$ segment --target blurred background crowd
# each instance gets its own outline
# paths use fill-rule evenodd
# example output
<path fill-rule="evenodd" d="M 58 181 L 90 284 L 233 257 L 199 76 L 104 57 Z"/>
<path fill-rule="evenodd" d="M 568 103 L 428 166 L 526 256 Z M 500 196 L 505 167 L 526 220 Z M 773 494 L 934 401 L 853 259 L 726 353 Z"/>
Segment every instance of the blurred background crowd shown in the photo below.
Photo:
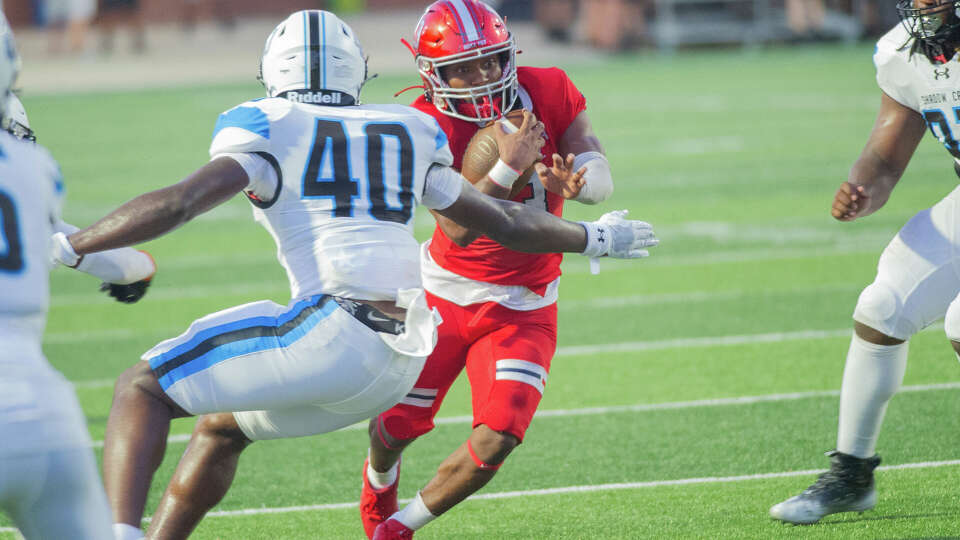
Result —
<path fill-rule="evenodd" d="M 849 42 L 877 37 L 898 22 L 893 1 L 861 0 L 490 0 L 509 22 L 534 22 L 548 41 L 586 46 L 603 51 L 617 52 L 643 48 L 670 50 L 678 47 L 716 44 L 804 43 L 835 40 Z M 274 0 L 265 3 L 259 0 L 2 0 L 4 10 L 14 26 L 42 28 L 46 34 L 46 50 L 49 55 L 110 55 L 118 46 L 118 34 L 123 34 L 124 47 L 134 53 L 144 53 L 150 45 L 150 28 L 162 24 L 178 26 L 180 33 L 189 34 L 200 24 L 217 24 L 225 34 L 234 28 L 238 19 L 269 17 L 275 19 L 297 9 L 322 8 L 346 15 L 423 8 L 427 0 Z"/>

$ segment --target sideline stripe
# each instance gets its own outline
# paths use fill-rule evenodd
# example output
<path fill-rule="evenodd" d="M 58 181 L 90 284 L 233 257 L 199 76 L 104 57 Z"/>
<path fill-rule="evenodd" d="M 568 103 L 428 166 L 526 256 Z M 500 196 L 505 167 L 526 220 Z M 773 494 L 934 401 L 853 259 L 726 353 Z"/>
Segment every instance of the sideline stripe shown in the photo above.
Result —
<path fill-rule="evenodd" d="M 701 477 L 654 481 L 571 486 L 520 491 L 474 494 L 468 500 L 488 500 L 577 493 L 588 493 L 606 491 L 692 485 L 717 484 L 815 475 L 825 472 L 825 468 L 813 470 L 790 471 L 719 477 Z M 209 512 L 206 517 L 225 517 L 335 510 L 356 508 L 360 502 L 349 502 L 267 508 L 256 508 Z M 877 471 L 905 470 L 950 467 L 960 465 L 960 460 L 946 460 L 882 466 L 878 467 Z M 18 532 L 14 527 L 0 527 L 0 532 Z M 403 499 L 398 502 L 404 504 L 409 503 L 412 499 Z"/>
<path fill-rule="evenodd" d="M 839 397 L 840 390 L 821 390 L 814 391 L 722 398 L 643 404 L 565 409 L 539 410 L 535 413 L 535 418 L 550 418 L 638 412 L 646 412 L 706 407 L 732 406 L 797 400 L 824 397 Z M 954 382 L 903 386 L 898 393 L 956 390 L 960 390 L 960 381 Z M 473 421 L 473 417 L 468 415 L 441 417 L 434 419 L 436 425 L 468 424 Z M 179 434 L 168 437 L 167 443 L 187 443 L 191 434 Z M 342 428 L 346 430 L 363 430 L 367 428 L 366 421 Z M 100 449 L 103 445 L 103 441 L 94 441 L 93 446 Z"/>

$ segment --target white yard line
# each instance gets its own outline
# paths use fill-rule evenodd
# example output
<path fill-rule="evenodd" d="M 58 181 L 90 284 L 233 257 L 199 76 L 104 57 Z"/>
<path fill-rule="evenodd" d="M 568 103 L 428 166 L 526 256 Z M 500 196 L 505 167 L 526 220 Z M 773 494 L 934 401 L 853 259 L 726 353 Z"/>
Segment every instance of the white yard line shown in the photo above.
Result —
<path fill-rule="evenodd" d="M 753 296 L 853 291 L 858 292 L 864 287 L 863 283 L 836 283 L 784 289 L 742 289 L 711 291 L 691 291 L 595 297 L 581 300 L 565 299 L 557 304 L 561 311 L 579 310 L 586 308 L 598 309 L 602 308 L 732 300 Z M 253 295 L 258 297 L 282 295 L 288 290 L 286 284 L 277 282 L 265 284 L 261 282 L 236 282 L 228 284 L 197 285 L 173 288 L 162 288 L 148 293 L 152 300 L 176 300 L 222 296 Z M 93 304 L 110 305 L 116 301 L 104 295 L 96 295 L 92 286 L 89 292 L 61 294 L 53 297 L 51 306 L 55 307 L 89 306 Z M 56 339 L 68 339 L 73 333 L 49 334 Z"/>
<path fill-rule="evenodd" d="M 847 337 L 852 335 L 852 328 L 832 330 L 806 330 L 789 332 L 701 337 L 615 343 L 596 345 L 583 345 L 559 347 L 555 353 L 556 357 L 596 354 L 618 352 L 633 352 L 680 348 L 711 347 L 764 343 L 776 343 L 797 340 L 824 339 L 839 337 Z"/>
<path fill-rule="evenodd" d="M 583 416 L 622 413 L 633 413 L 683 409 L 731 406 L 778 402 L 824 397 L 836 397 L 840 394 L 839 390 L 812 391 L 710 399 L 642 404 L 564 409 L 538 410 L 535 414 L 535 418 L 550 418 Z M 922 385 L 909 385 L 903 387 L 898 391 L 902 393 L 952 390 L 960 389 L 960 382 L 950 382 Z M 468 424 L 473 421 L 473 416 L 461 415 L 435 418 L 436 425 Z M 167 443 L 184 443 L 190 440 L 190 434 L 178 434 L 168 437 Z M 344 428 L 344 430 L 364 430 L 368 427 L 364 421 Z M 93 446 L 100 449 L 103 445 L 103 441 L 94 441 Z"/>
<path fill-rule="evenodd" d="M 873 253 L 878 256 L 884 244 L 877 239 L 887 237 L 877 233 L 869 236 L 815 245 L 798 247 L 772 247 L 717 249 L 712 251 L 683 254 L 663 254 L 655 252 L 650 258 L 639 262 L 635 261 L 605 260 L 601 261 L 601 270 L 614 271 L 623 270 L 635 271 L 639 267 L 652 265 L 661 266 L 738 262 L 808 258 L 859 253 Z M 182 270 L 202 269 L 212 266 L 218 267 L 244 265 L 276 264 L 276 257 L 272 250 L 267 249 L 260 252 L 225 254 L 201 254 L 165 257 L 160 263 L 161 269 Z M 571 255 L 565 258 L 563 269 L 564 274 L 580 274 L 589 272 L 589 266 L 585 259 L 581 261 L 578 257 Z M 892 231 L 888 237 L 894 236 Z"/>
<path fill-rule="evenodd" d="M 598 354 L 620 352 L 635 352 L 681 348 L 715 347 L 784 342 L 788 341 L 825 339 L 852 336 L 852 328 L 831 330 L 807 330 L 758 334 L 715 336 L 615 343 L 598 345 L 580 345 L 559 347 L 555 353 L 556 357 Z M 80 336 L 69 333 L 57 334 L 48 334 L 45 338 L 45 343 L 61 344 L 146 335 L 129 330 L 108 330 L 100 332 L 94 332 Z M 113 381 L 109 379 L 73 381 L 78 388 L 95 388 L 112 386 Z M 923 330 L 923 332 L 941 330 L 943 326 L 935 324 Z M 163 335 L 163 331 L 151 331 L 150 335 L 158 334 Z M 166 334 L 173 335 L 178 331 L 172 330 Z"/>
<path fill-rule="evenodd" d="M 487 493 L 470 496 L 470 500 L 485 500 L 519 498 L 537 496 L 600 492 L 607 491 L 695 485 L 718 484 L 770 479 L 806 476 L 810 476 L 824 472 L 824 470 L 802 470 L 719 477 L 699 477 L 669 480 L 569 486 L 529 490 Z M 360 503 L 356 502 L 349 502 L 267 508 L 254 508 L 235 510 L 209 512 L 206 517 L 226 517 L 289 513 L 294 512 L 324 511 L 356 508 Z M 960 460 L 937 461 L 910 463 L 877 467 L 879 471 L 940 468 L 960 465 Z M 2 527 L 0 532 L 16 532 L 16 528 Z M 398 501 L 402 504 L 409 503 L 409 498 Z"/>

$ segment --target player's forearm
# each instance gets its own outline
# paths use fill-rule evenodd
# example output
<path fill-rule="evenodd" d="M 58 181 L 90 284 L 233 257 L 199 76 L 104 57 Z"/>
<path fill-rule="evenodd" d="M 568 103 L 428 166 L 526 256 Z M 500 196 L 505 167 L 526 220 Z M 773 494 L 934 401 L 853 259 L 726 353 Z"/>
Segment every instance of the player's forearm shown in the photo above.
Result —
<path fill-rule="evenodd" d="M 151 240 L 169 232 L 198 215 L 224 202 L 248 186 L 249 178 L 242 166 L 232 159 L 225 157 L 212 160 L 179 183 L 136 197 L 90 227 L 70 236 L 69 241 L 78 255 L 133 245 Z"/>
<path fill-rule="evenodd" d="M 487 235 L 500 244 L 515 251 L 537 253 L 583 252 L 587 243 L 587 235 L 582 225 L 561 219 L 544 211 L 509 201 L 499 202 L 504 212 L 504 218 L 499 226 L 487 231 Z"/>
<path fill-rule="evenodd" d="M 144 252 L 131 248 L 121 248 L 86 255 L 78 262 L 74 268 L 80 271 L 94 276 L 108 283 L 121 284 L 127 284 L 146 279 L 152 276 L 156 269 L 155 264 L 151 256 Z M 78 227 L 60 220 L 55 226 L 55 231 L 69 235 L 79 231 Z"/>
<path fill-rule="evenodd" d="M 483 234 L 482 233 L 460 225 L 452 220 L 434 212 L 434 216 L 439 227 L 450 240 L 460 247 L 466 247 Z"/>
<path fill-rule="evenodd" d="M 900 168 L 896 167 L 868 148 L 863 153 L 851 169 L 848 179 L 850 183 L 864 186 L 867 197 L 867 206 L 858 212 L 858 216 L 862 217 L 870 214 L 881 208 L 887 201 L 892 191 L 901 178 L 904 171 Z"/>
<path fill-rule="evenodd" d="M 67 236 L 76 254 L 81 255 L 133 245 L 154 239 L 174 229 L 189 220 L 191 216 L 186 206 L 177 198 L 173 186 L 142 195 L 126 203 L 91 226 Z"/>

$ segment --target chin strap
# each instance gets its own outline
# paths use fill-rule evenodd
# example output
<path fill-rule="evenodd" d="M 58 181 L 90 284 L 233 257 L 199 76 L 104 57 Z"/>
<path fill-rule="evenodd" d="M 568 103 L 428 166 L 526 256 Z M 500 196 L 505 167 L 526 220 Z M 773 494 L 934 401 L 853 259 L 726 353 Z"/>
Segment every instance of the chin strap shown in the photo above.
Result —
<path fill-rule="evenodd" d="M 426 86 L 422 84 L 420 85 L 415 85 L 407 87 L 395 93 L 393 96 L 395 98 L 404 93 L 410 90 L 417 89 L 421 89 L 426 90 Z"/>

